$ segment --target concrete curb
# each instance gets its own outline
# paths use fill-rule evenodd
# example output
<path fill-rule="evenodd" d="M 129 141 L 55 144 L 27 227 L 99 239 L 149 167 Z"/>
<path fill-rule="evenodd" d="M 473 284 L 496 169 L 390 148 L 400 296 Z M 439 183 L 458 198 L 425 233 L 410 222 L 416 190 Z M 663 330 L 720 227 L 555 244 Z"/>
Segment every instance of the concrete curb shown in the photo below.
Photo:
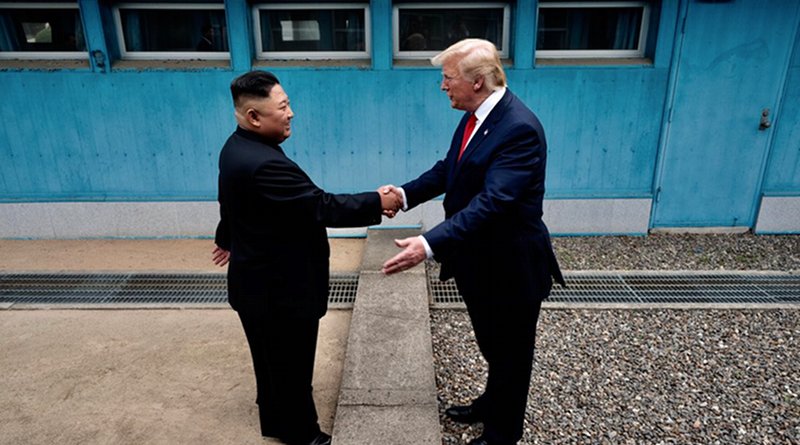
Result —
<path fill-rule="evenodd" d="M 379 271 L 383 262 L 397 252 L 391 239 L 413 236 L 419 232 L 406 230 L 369 230 L 358 291 L 353 311 L 333 434 L 333 443 L 337 445 L 388 444 L 405 444 L 440 445 L 442 440 L 437 404 L 428 301 L 424 268 L 419 267 L 391 276 L 385 276 Z"/>

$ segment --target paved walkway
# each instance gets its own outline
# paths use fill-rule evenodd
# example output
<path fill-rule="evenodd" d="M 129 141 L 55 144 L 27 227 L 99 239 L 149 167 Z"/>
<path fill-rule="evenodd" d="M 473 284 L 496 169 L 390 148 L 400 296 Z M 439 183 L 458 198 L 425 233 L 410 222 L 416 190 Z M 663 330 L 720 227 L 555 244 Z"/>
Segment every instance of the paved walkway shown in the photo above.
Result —
<path fill-rule="evenodd" d="M 278 444 L 260 439 L 255 400 L 255 385 L 247 344 L 234 311 L 228 309 L 210 310 L 74 310 L 0 311 L 0 445 L 159 444 Z M 158 240 L 20 241 L 0 240 L 0 271 L 118 270 L 135 271 L 218 271 L 210 262 L 211 240 Z M 351 315 L 351 311 L 333 310 L 322 319 L 313 384 L 322 428 L 332 432 Z M 332 239 L 332 271 L 347 272 L 359 269 L 364 239 Z"/>

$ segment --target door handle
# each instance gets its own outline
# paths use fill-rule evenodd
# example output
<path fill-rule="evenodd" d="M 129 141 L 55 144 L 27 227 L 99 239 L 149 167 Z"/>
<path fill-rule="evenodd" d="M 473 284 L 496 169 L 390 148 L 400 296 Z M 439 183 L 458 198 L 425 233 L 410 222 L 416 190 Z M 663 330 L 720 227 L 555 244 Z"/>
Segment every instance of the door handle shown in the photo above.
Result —
<path fill-rule="evenodd" d="M 759 130 L 762 131 L 766 130 L 767 128 L 771 127 L 771 122 L 769 118 L 770 109 L 766 108 L 762 110 L 760 121 Z"/>

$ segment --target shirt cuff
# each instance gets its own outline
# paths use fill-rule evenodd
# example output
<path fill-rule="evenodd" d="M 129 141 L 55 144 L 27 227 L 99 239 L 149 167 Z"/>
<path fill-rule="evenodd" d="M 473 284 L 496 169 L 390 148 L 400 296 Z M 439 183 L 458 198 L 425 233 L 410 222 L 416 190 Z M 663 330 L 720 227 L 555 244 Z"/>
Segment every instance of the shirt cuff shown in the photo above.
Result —
<path fill-rule="evenodd" d="M 408 205 L 406 195 L 404 189 L 401 187 L 397 187 L 397 190 L 399 190 L 402 196 L 403 203 L 402 210 L 404 211 L 408 210 Z"/>
<path fill-rule="evenodd" d="M 432 250 L 426 239 L 421 235 L 419 235 L 420 240 L 421 240 L 426 252 L 426 255 L 427 259 L 431 259 L 434 255 Z"/>

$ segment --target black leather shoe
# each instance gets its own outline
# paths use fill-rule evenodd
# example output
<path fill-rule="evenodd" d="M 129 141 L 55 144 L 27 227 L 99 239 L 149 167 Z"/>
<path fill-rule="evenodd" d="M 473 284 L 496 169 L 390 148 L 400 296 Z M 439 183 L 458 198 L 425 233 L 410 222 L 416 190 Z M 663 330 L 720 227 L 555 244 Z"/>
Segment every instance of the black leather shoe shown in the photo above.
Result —
<path fill-rule="evenodd" d="M 332 437 L 329 435 L 325 433 L 321 432 L 320 433 L 313 441 L 308 444 L 311 445 L 331 445 Z"/>
<path fill-rule="evenodd" d="M 491 442 L 483 436 L 479 436 L 479 437 L 474 439 L 467 444 L 470 445 L 499 445 L 501 444 L 495 442 Z"/>
<path fill-rule="evenodd" d="M 449 408 L 445 411 L 445 415 L 452 420 L 456 422 L 470 424 L 481 422 L 483 421 L 482 416 L 471 406 L 454 406 Z"/>
<path fill-rule="evenodd" d="M 289 445 L 331 445 L 331 436 L 321 431 L 314 439 L 309 442 L 302 440 L 296 440 L 283 437 L 281 439 L 283 442 Z"/>

